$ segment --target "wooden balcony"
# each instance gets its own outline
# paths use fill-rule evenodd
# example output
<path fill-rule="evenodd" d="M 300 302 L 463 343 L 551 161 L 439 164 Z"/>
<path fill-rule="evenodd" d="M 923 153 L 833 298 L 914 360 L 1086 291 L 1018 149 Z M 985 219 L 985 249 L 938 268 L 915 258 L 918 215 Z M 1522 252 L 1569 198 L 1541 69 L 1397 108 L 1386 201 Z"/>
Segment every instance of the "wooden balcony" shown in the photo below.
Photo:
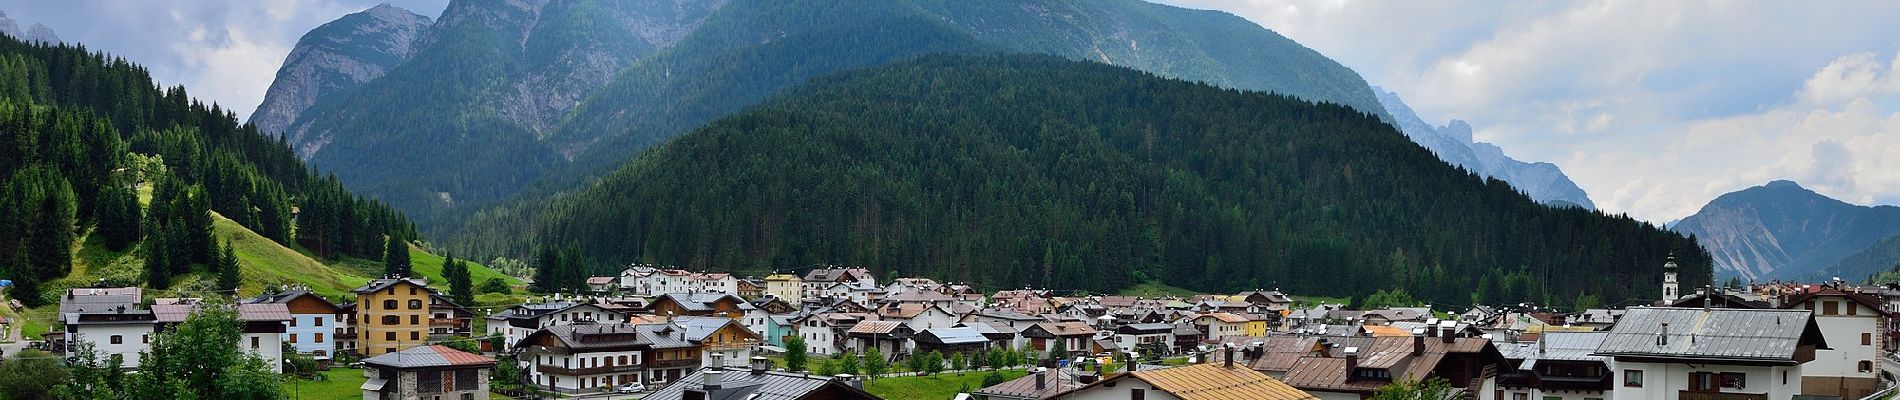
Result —
<path fill-rule="evenodd" d="M 1692 391 L 1684 390 L 1679 392 L 1679 400 L 1767 400 L 1768 396 L 1764 394 L 1730 393 L 1712 392 Z"/>
<path fill-rule="evenodd" d="M 543 364 L 539 364 L 535 367 L 537 371 L 544 374 L 570 376 L 577 376 L 627 373 L 640 371 L 644 368 L 638 365 L 620 365 L 582 368 L 574 368 Z"/>
<path fill-rule="evenodd" d="M 689 358 L 691 359 L 667 360 L 648 360 L 646 364 L 647 368 L 657 369 L 670 368 L 698 368 L 701 360 L 697 358 Z"/>

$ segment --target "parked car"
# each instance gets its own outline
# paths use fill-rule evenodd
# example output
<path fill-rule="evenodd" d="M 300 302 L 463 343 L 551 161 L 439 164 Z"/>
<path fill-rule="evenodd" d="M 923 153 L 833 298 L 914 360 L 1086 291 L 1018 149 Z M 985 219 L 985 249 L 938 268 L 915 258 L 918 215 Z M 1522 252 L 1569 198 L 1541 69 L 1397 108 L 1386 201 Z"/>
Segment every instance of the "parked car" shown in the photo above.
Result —
<path fill-rule="evenodd" d="M 646 387 L 642 384 L 637 382 L 629 383 L 620 386 L 615 389 L 615 393 L 637 393 L 647 391 Z"/>

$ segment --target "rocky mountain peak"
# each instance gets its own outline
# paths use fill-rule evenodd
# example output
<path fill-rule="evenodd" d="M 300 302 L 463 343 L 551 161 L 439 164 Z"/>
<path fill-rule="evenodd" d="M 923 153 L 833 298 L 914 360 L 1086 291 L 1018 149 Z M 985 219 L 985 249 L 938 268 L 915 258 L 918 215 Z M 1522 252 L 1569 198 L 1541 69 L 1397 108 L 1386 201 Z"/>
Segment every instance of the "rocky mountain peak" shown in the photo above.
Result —
<path fill-rule="evenodd" d="M 1502 148 L 1489 143 L 1473 141 L 1473 127 L 1464 120 L 1453 119 L 1444 125 L 1435 127 L 1427 123 L 1395 93 L 1376 87 L 1372 87 L 1381 105 L 1393 118 L 1397 128 L 1414 142 L 1431 151 L 1444 161 L 1487 177 L 1495 177 L 1510 183 L 1513 187 L 1528 194 L 1533 200 L 1550 205 L 1594 209 L 1594 204 L 1586 193 L 1555 165 L 1550 163 L 1520 161 L 1505 154 Z"/>
<path fill-rule="evenodd" d="M 303 112 L 324 96 L 342 91 L 381 76 L 390 68 L 408 58 L 422 32 L 434 22 L 429 18 L 389 4 L 382 4 L 364 11 L 348 15 L 323 25 L 305 34 L 290 53 L 263 101 L 250 120 L 266 132 L 285 133 L 304 155 L 311 151 L 301 145 L 321 140 L 316 138 L 306 138 L 304 131 L 287 129 Z"/>
<path fill-rule="evenodd" d="M 1739 276 L 1745 279 L 1786 278 L 1798 279 L 1823 277 L 1823 270 L 1845 258 L 1866 249 L 1877 241 L 1900 233 L 1900 207 L 1873 207 L 1851 204 L 1817 193 L 1789 180 L 1778 180 L 1725 194 L 1711 201 L 1695 214 L 1683 219 L 1673 228 L 1679 232 L 1695 235 L 1714 258 L 1718 275 Z"/>

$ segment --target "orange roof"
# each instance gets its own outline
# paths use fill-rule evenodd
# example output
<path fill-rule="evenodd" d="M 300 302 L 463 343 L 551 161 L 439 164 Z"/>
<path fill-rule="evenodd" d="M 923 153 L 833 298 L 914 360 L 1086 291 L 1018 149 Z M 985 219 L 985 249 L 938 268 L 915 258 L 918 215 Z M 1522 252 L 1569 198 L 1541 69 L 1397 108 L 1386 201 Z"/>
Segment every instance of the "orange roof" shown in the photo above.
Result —
<path fill-rule="evenodd" d="M 1256 371 L 1246 368 L 1227 368 L 1218 364 L 1198 364 L 1171 368 L 1133 372 L 1132 376 L 1176 397 L 1186 400 L 1296 400 L 1319 399 L 1317 397 Z"/>
<path fill-rule="evenodd" d="M 1412 336 L 1408 330 L 1392 326 L 1364 326 L 1364 329 L 1374 337 L 1407 337 Z"/>
<path fill-rule="evenodd" d="M 1207 314 L 1225 323 L 1245 323 L 1250 320 L 1246 318 L 1232 313 L 1221 312 L 1217 313 Z"/>

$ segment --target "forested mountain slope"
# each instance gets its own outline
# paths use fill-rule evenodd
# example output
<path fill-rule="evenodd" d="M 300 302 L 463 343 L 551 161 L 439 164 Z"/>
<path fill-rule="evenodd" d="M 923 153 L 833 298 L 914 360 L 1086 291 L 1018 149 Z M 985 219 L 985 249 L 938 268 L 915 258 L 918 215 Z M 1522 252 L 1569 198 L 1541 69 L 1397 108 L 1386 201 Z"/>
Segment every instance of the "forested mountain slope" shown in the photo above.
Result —
<path fill-rule="evenodd" d="M 1356 73 L 1311 50 L 1239 17 L 1219 12 L 1190 10 L 1133 0 L 976 2 L 932 0 L 653 1 L 619 2 L 556 0 L 537 3 L 454 1 L 420 41 L 415 52 L 386 75 L 309 107 L 289 129 L 302 134 L 299 149 L 312 149 L 311 162 L 420 219 L 431 232 L 449 232 L 467 213 L 515 197 L 533 201 L 534 196 L 572 187 L 615 168 L 649 146 L 756 103 L 782 89 L 828 73 L 877 65 L 930 53 L 1038 52 L 1133 67 L 1166 76 L 1344 104 L 1376 114 L 1385 114 L 1367 85 Z"/>
<path fill-rule="evenodd" d="M 760 107 L 718 120 L 649 151 L 594 185 L 542 202 L 482 214 L 455 242 L 464 252 L 524 256 L 552 246 L 576 248 L 601 267 L 637 260 L 741 271 L 825 262 L 874 266 L 885 272 L 1008 287 L 1023 285 L 1101 292 L 1151 280 L 1208 292 L 1274 286 L 1304 293 L 1347 295 L 1399 287 L 1441 303 L 1518 301 L 1565 304 L 1585 292 L 1616 300 L 1656 297 L 1660 278 L 1662 259 L 1674 250 L 1683 264 L 1685 285 L 1701 285 L 1710 261 L 1693 240 L 1626 217 L 1539 205 L 1499 180 L 1484 180 L 1446 164 L 1374 116 L 1341 106 L 1173 80 L 1125 68 L 1044 56 L 932 56 L 828 77 L 790 89 Z"/>
<path fill-rule="evenodd" d="M 264 135 L 220 107 L 195 101 L 181 87 L 159 88 L 142 66 L 79 46 L 28 44 L 7 37 L 0 39 L 0 83 L 0 265 L 0 273 L 18 286 L 10 292 L 29 306 L 45 301 L 58 287 L 40 287 L 71 273 L 74 242 L 93 235 L 114 252 L 138 248 L 144 264 L 141 279 L 165 288 L 169 277 L 200 271 L 219 273 L 221 244 L 213 238 L 213 210 L 279 244 L 303 246 L 324 257 L 378 257 L 387 237 L 414 237 L 413 225 L 403 216 L 380 203 L 351 195 L 336 180 L 310 172 L 279 138 Z M 136 187 L 154 187 L 150 208 L 140 208 Z"/>

